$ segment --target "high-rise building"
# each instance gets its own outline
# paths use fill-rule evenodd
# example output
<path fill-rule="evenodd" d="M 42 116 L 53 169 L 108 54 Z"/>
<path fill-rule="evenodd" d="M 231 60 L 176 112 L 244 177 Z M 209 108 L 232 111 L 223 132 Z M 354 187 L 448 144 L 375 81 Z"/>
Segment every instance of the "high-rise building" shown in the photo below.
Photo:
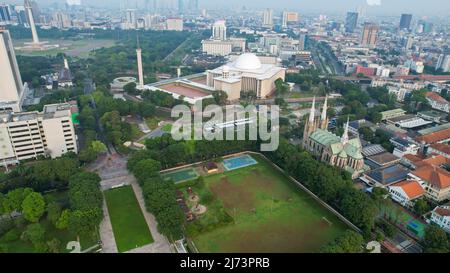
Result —
<path fill-rule="evenodd" d="M 0 78 L 0 109 L 6 110 L 12 110 L 17 112 L 21 111 L 21 107 L 24 89 L 23 84 L 17 62 L 14 50 L 12 41 L 8 30 L 4 29 L 0 27 L 0 65 L 1 69 Z"/>
<path fill-rule="evenodd" d="M 282 15 L 282 25 L 285 29 L 287 27 L 289 23 L 294 23 L 298 22 L 299 17 L 297 12 L 294 12 L 284 11 Z"/>
<path fill-rule="evenodd" d="M 412 16 L 412 14 L 402 14 L 401 17 L 399 27 L 402 30 L 410 30 L 411 26 Z"/>
<path fill-rule="evenodd" d="M 52 17 L 53 22 L 53 26 L 54 26 L 61 29 L 66 28 L 70 28 L 71 26 L 71 21 L 68 15 L 68 14 L 65 13 L 60 11 L 58 11 L 53 14 L 53 19 Z"/>
<path fill-rule="evenodd" d="M 356 12 L 348 12 L 347 14 L 345 26 L 345 31 L 348 33 L 353 33 L 357 26 L 358 18 L 358 13 Z"/>
<path fill-rule="evenodd" d="M 266 9 L 263 14 L 263 27 L 272 28 L 273 26 L 273 10 L 271 9 Z"/>
<path fill-rule="evenodd" d="M 17 164 L 21 161 L 36 158 L 39 156 L 49 156 L 53 158 L 59 157 L 68 152 L 78 153 L 77 140 L 72 118 L 75 110 L 77 112 L 76 101 L 75 104 L 68 103 L 48 105 L 45 105 L 42 113 L 36 112 L 27 112 L 15 113 L 11 111 L 4 111 L 0 112 L 0 139 L 2 139 L 2 145 L 0 145 L 0 164 L 5 166 Z"/>
<path fill-rule="evenodd" d="M 0 4 L 0 25 L 5 25 L 10 23 L 11 21 L 11 11 L 9 5 L 4 4 Z"/>
<path fill-rule="evenodd" d="M 224 20 L 220 20 L 215 22 L 212 28 L 212 36 L 211 38 L 215 40 L 222 40 L 222 41 L 227 39 L 227 34 L 226 21 Z"/>
<path fill-rule="evenodd" d="M 361 39 L 361 44 L 362 46 L 375 47 L 378 39 L 378 33 L 379 29 L 378 25 L 377 25 L 373 23 L 365 23 Z"/>
<path fill-rule="evenodd" d="M 450 72 L 450 54 L 441 54 L 438 59 L 436 66 L 436 70 L 442 69 L 443 72 Z"/>
<path fill-rule="evenodd" d="M 304 33 L 300 34 L 299 40 L 299 44 L 298 49 L 302 51 L 306 49 L 308 40 L 308 35 Z"/>
<path fill-rule="evenodd" d="M 188 5 L 189 11 L 193 12 L 198 11 L 199 7 L 198 4 L 198 0 L 189 0 L 188 3 Z"/>
<path fill-rule="evenodd" d="M 133 9 L 128 9 L 126 12 L 126 20 L 127 28 L 130 29 L 135 29 L 136 27 L 136 11 Z"/>
<path fill-rule="evenodd" d="M 185 10 L 186 9 L 185 4 L 185 0 L 178 0 L 178 11 L 181 13 L 183 13 Z"/>

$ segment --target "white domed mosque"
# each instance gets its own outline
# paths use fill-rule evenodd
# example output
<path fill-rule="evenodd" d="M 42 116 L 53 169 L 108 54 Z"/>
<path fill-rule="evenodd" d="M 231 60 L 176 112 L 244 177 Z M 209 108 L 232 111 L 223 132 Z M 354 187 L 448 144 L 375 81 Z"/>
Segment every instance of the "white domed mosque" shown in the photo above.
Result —
<path fill-rule="evenodd" d="M 244 53 L 237 58 L 236 60 L 225 65 L 212 70 L 207 70 L 207 85 L 217 90 L 221 90 L 227 93 L 229 100 L 236 100 L 240 98 L 240 91 L 255 91 L 258 98 L 265 98 L 275 91 L 275 81 L 280 78 L 284 81 L 285 79 L 285 69 L 272 64 L 263 64 L 255 54 L 251 53 Z"/>

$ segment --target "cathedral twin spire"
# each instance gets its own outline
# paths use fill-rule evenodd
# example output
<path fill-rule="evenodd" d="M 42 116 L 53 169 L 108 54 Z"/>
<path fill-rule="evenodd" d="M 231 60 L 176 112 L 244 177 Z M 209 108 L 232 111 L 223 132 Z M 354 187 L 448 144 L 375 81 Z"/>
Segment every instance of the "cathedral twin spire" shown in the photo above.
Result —
<path fill-rule="evenodd" d="M 328 96 L 326 96 L 324 104 L 321 115 L 320 120 L 315 120 L 315 104 L 316 100 L 314 96 L 312 104 L 310 111 L 309 119 L 305 127 L 305 131 L 304 138 L 305 140 L 305 137 L 309 138 L 309 134 L 310 135 L 319 128 L 325 130 L 327 130 L 328 126 L 328 119 L 327 115 L 328 105 Z M 342 142 L 344 145 L 348 143 L 349 139 L 349 119 L 348 117 L 347 122 L 344 131 L 344 133 L 341 138 Z"/>

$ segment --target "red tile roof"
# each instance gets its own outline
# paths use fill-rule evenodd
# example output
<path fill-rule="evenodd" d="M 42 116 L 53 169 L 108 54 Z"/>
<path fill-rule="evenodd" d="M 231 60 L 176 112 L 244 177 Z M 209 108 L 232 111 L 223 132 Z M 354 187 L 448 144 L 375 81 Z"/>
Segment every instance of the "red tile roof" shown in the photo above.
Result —
<path fill-rule="evenodd" d="M 427 92 L 425 96 L 431 100 L 444 104 L 447 103 L 445 104 L 450 104 L 449 102 L 438 94 L 434 92 Z"/>
<path fill-rule="evenodd" d="M 412 174 L 420 178 L 430 184 L 439 189 L 445 189 L 450 186 L 450 173 L 447 171 L 441 168 L 434 166 L 429 165 L 425 165 L 412 172 Z"/>
<path fill-rule="evenodd" d="M 423 158 L 419 157 L 420 156 L 409 154 L 407 154 L 402 157 L 413 163 L 418 162 L 423 160 Z"/>
<path fill-rule="evenodd" d="M 446 209 L 441 207 L 438 207 L 434 209 L 434 212 L 438 214 L 438 215 L 445 216 L 450 216 L 450 209 Z"/>
<path fill-rule="evenodd" d="M 433 155 L 429 157 L 418 162 L 415 162 L 416 167 L 419 168 L 426 165 L 439 167 L 443 165 L 444 164 L 450 164 L 450 159 L 447 158 L 442 155 Z"/>
<path fill-rule="evenodd" d="M 442 152 L 448 155 L 450 155 L 450 145 L 441 143 L 434 143 L 436 144 L 432 144 L 429 146 L 435 150 Z"/>
<path fill-rule="evenodd" d="M 439 142 L 450 138 L 450 128 L 447 128 L 447 129 L 436 132 L 421 136 L 416 138 L 416 141 L 421 142 L 430 143 L 430 144 Z"/>
<path fill-rule="evenodd" d="M 391 186 L 396 187 L 401 187 L 406 194 L 407 194 L 410 199 L 411 200 L 423 196 L 425 192 L 421 185 L 416 181 L 414 180 L 406 180 L 394 184 Z"/>

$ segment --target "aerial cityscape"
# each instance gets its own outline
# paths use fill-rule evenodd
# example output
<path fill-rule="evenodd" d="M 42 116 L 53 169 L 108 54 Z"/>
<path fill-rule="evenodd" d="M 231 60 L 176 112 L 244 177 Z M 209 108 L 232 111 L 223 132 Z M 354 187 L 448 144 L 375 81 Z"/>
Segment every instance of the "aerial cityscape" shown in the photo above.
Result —
<path fill-rule="evenodd" d="M 126 0 L 103 1 L 67 0 L 0 0 L 0 253 L 181 253 L 450 253 L 450 2 L 446 0 L 380 0 L 312 1 Z M 269 267 L 269 258 L 252 258 L 245 267 Z M 203 267 L 199 261 L 182 260 L 180 267 Z M 214 268 L 205 259 L 205 268 Z"/>

